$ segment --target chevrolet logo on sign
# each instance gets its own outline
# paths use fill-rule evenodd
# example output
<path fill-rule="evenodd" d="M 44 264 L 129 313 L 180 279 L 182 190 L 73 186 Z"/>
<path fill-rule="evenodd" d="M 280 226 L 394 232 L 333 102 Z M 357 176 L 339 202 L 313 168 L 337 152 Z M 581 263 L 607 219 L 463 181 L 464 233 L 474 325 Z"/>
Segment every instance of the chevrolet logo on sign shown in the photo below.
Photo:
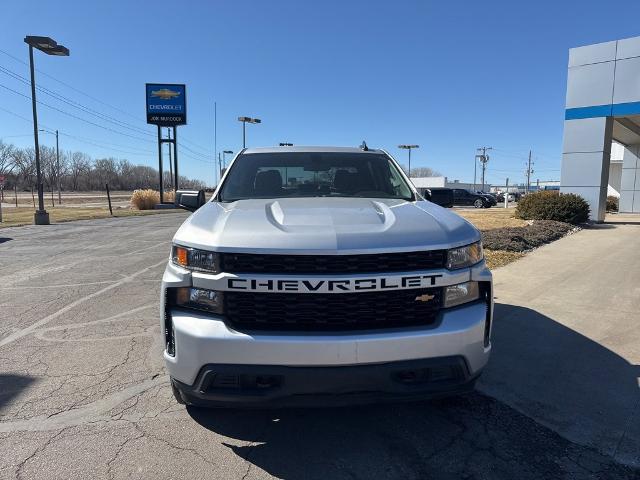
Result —
<path fill-rule="evenodd" d="M 150 96 L 154 97 L 158 97 L 164 100 L 167 100 L 172 99 L 179 96 L 181 92 L 179 92 L 165 88 L 160 90 L 152 91 Z"/>

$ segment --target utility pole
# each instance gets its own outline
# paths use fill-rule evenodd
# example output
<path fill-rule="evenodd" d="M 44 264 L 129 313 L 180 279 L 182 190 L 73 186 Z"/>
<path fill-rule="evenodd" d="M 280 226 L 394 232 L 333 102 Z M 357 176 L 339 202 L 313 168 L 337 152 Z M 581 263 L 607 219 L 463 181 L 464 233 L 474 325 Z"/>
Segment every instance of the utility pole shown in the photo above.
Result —
<path fill-rule="evenodd" d="M 527 166 L 527 170 L 525 172 L 526 177 L 527 181 L 526 186 L 526 193 L 529 193 L 530 190 L 531 176 L 534 172 L 533 168 L 532 170 L 533 165 L 532 158 L 532 152 L 530 149 L 529 153 Z"/>
<path fill-rule="evenodd" d="M 61 201 L 61 187 L 60 172 L 59 145 L 58 136 L 59 138 L 58 130 L 55 131 L 56 139 L 56 157 L 57 167 L 56 165 L 57 173 L 57 182 L 58 194 L 59 206 L 62 202 Z"/>
<path fill-rule="evenodd" d="M 487 153 L 488 150 L 492 150 L 492 147 L 483 146 L 477 149 L 477 151 L 482 153 L 476 155 L 475 158 L 481 163 L 482 167 L 482 174 L 481 178 L 482 184 L 482 190 L 484 190 L 485 182 L 485 177 L 486 165 L 488 162 L 490 157 Z M 475 184 L 475 170 L 474 168 L 474 186 Z"/>

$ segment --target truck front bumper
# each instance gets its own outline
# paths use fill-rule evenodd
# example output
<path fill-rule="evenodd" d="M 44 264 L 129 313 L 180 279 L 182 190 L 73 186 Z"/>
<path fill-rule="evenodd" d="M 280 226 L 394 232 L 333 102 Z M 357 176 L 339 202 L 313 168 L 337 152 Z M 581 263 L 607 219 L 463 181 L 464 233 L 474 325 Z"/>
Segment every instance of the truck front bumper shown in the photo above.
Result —
<path fill-rule="evenodd" d="M 483 300 L 442 311 L 437 322 L 431 326 L 351 332 L 322 333 L 304 332 L 240 332 L 230 329 L 221 318 L 178 309 L 171 310 L 175 351 L 175 356 L 164 353 L 167 369 L 176 387 L 181 390 L 189 403 L 216 405 L 247 405 L 265 402 L 289 404 L 313 395 L 325 404 L 331 404 L 327 397 L 340 397 L 339 401 L 361 401 L 403 398 L 420 398 L 457 393 L 469 389 L 487 362 L 491 347 L 488 341 L 490 314 L 486 313 L 489 307 Z"/>
<path fill-rule="evenodd" d="M 471 375 L 463 357 L 456 356 L 363 365 L 331 367 L 294 367 L 271 365 L 207 365 L 202 368 L 193 386 L 172 380 L 184 402 L 190 405 L 213 407 L 247 407 L 320 406 L 325 407 L 380 402 L 411 401 L 466 393 L 472 390 L 479 373 Z"/>

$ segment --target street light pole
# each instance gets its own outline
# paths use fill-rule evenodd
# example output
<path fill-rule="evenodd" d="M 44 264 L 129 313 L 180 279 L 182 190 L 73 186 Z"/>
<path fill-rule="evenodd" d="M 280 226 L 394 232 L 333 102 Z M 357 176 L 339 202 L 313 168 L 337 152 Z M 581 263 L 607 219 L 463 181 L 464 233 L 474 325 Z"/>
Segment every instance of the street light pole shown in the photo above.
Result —
<path fill-rule="evenodd" d="M 34 139 L 37 181 L 38 205 L 38 209 L 34 215 L 34 223 L 37 225 L 47 225 L 50 223 L 48 211 L 47 213 L 44 206 L 43 190 L 40 160 L 39 143 L 37 117 L 35 81 L 33 50 L 33 46 L 29 44 L 30 73 L 32 100 L 33 126 L 34 132 Z"/>
<path fill-rule="evenodd" d="M 244 116 L 245 117 L 238 117 L 238 121 L 242 122 L 243 126 L 243 149 L 246 148 L 246 123 L 260 124 L 261 123 L 261 119 L 248 117 Z"/>
<path fill-rule="evenodd" d="M 409 179 L 411 176 L 411 150 L 415 148 L 419 148 L 419 145 L 413 144 L 402 144 L 397 146 L 399 147 L 397 148 L 403 149 L 407 149 L 408 151 L 408 173 Z"/>
<path fill-rule="evenodd" d="M 27 36 L 23 39 L 29 46 L 30 73 L 33 117 L 34 139 L 36 167 L 38 198 L 38 209 L 34 214 L 34 223 L 37 225 L 47 225 L 50 223 L 49 216 L 44 207 L 43 188 L 40 161 L 39 141 L 38 134 L 35 79 L 34 66 L 33 49 L 35 48 L 49 55 L 64 56 L 69 56 L 69 50 L 52 39 L 48 37 L 32 36 Z"/>
<path fill-rule="evenodd" d="M 59 206 L 62 202 L 61 201 L 61 186 L 60 173 L 59 150 L 59 134 L 57 128 L 55 132 L 56 138 L 56 158 L 57 182 L 58 194 Z"/>

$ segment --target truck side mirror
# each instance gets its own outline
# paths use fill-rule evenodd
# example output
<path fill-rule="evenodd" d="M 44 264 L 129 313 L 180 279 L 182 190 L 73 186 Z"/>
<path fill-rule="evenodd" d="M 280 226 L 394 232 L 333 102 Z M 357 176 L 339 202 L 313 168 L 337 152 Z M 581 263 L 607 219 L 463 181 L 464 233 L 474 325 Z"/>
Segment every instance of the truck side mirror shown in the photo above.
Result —
<path fill-rule="evenodd" d="M 430 189 L 425 189 L 423 195 L 423 196 L 426 200 L 431 201 L 432 197 L 432 194 Z"/>
<path fill-rule="evenodd" d="M 205 202 L 205 194 L 204 190 L 177 190 L 175 198 L 175 204 L 177 207 L 185 209 L 193 212 L 200 208 Z"/>

